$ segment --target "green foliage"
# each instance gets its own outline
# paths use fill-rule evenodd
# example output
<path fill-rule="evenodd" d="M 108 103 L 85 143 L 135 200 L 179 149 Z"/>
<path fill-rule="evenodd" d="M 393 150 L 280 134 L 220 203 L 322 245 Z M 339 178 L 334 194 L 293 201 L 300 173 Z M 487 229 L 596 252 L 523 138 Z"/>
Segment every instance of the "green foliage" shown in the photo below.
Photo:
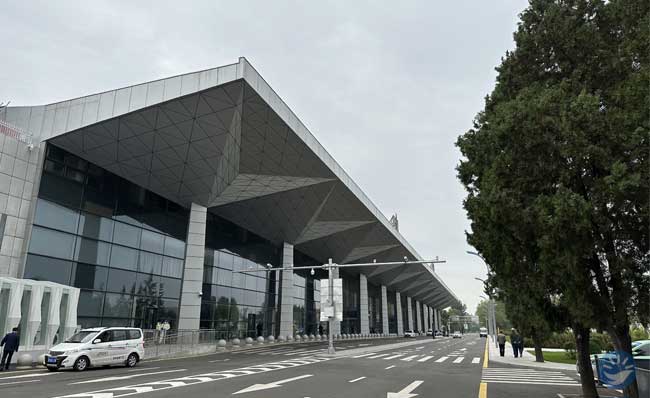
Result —
<path fill-rule="evenodd" d="M 530 5 L 521 15 L 521 22 L 515 35 L 516 49 L 506 54 L 499 67 L 496 88 L 486 99 L 485 108 L 475 119 L 474 127 L 459 138 L 457 144 L 465 158 L 458 167 L 458 176 L 469 193 L 464 204 L 472 224 L 468 242 L 482 254 L 491 268 L 489 287 L 506 305 L 510 319 L 527 334 L 576 324 L 608 330 L 619 347 L 628 348 L 630 319 L 647 324 L 650 317 L 650 225 L 650 164 L 647 159 L 650 142 L 650 2 L 626 0 L 611 1 L 583 0 L 557 1 L 531 0 Z"/>
<path fill-rule="evenodd" d="M 512 324 L 508 318 L 506 312 L 505 303 L 496 300 L 496 308 L 495 310 L 497 327 L 504 331 L 508 331 L 512 328 Z M 482 300 L 477 306 L 475 313 L 475 315 L 479 317 L 479 324 L 485 328 L 487 316 L 487 305 L 488 301 Z"/>
<path fill-rule="evenodd" d="M 630 333 L 632 341 L 642 340 L 646 340 L 650 339 L 650 334 L 648 330 L 642 327 L 634 327 L 636 328 L 631 328 L 631 332 Z"/>

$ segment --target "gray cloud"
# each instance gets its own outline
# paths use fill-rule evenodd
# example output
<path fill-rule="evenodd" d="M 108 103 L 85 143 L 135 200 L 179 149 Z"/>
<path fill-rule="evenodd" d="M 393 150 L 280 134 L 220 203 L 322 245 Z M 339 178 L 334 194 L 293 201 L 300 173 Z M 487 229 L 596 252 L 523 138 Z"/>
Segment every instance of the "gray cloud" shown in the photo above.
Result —
<path fill-rule="evenodd" d="M 460 156 L 453 144 L 458 135 L 468 129 L 494 83 L 494 68 L 506 50 L 513 47 L 512 38 L 518 13 L 526 6 L 526 0 L 466 1 L 447 2 L 302 2 L 294 1 L 254 2 L 70 1 L 5 3 L 0 19 L 3 59 L 0 65 L 0 101 L 11 100 L 14 105 L 42 104 L 233 62 L 240 56 L 247 57 L 321 142 L 387 216 L 397 211 L 402 233 L 424 257 L 441 256 L 449 262 L 436 268 L 445 281 L 473 310 L 483 287 L 472 278 L 485 276 L 485 269 L 478 259 L 467 255 L 464 231 L 470 227 L 461 204 L 464 193 L 454 174 Z"/>

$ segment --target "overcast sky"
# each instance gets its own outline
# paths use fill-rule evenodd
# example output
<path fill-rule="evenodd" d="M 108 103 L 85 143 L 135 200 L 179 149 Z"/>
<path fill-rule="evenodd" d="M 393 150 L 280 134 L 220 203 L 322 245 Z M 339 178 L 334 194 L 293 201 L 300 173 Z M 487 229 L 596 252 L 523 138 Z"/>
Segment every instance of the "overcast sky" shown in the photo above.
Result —
<path fill-rule="evenodd" d="M 485 278 L 486 270 L 480 259 L 466 254 L 465 231 L 470 227 L 461 203 L 465 193 L 454 172 L 460 156 L 454 145 L 457 136 L 469 129 L 476 113 L 482 109 L 484 96 L 494 88 L 495 69 L 506 50 L 513 48 L 512 33 L 516 28 L 517 16 L 526 6 L 525 0 L 467 1 L 337 1 L 171 1 L 25 1 L 3 3 L 0 19 L 2 61 L 0 65 L 0 102 L 11 100 L 13 105 L 38 105 L 235 62 L 241 55 L 247 58 L 386 216 L 397 213 L 401 232 L 422 256 L 446 259 L 448 263 L 437 266 L 437 271 L 473 314 L 483 286 L 473 278 Z"/>

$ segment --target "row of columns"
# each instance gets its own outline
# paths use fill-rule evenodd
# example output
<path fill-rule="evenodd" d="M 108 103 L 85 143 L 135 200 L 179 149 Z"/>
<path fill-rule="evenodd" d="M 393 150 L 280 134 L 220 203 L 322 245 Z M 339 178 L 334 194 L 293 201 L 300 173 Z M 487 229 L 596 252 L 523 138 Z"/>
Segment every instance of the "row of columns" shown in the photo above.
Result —
<path fill-rule="evenodd" d="M 200 314 L 207 213 L 206 207 L 193 203 L 191 206 L 187 240 L 184 272 L 179 319 L 179 329 L 199 329 Z M 397 329 L 399 334 L 403 333 L 405 329 L 413 330 L 432 329 L 440 330 L 439 318 L 439 310 L 427 306 L 423 307 L 419 301 L 415 301 L 416 310 L 414 315 L 411 297 L 406 296 L 407 314 L 407 320 L 403 320 L 402 305 L 402 297 L 400 292 L 396 292 Z M 284 270 L 281 275 L 279 334 L 283 336 L 293 335 L 293 270 Z M 360 273 L 360 325 L 362 334 L 370 334 L 369 323 L 368 288 L 366 275 Z M 388 306 L 387 287 L 381 285 L 382 325 L 384 333 L 388 333 L 389 328 L 388 319 Z M 282 266 L 286 268 L 293 266 L 294 254 L 294 248 L 292 244 L 284 243 L 282 253 Z M 341 334 L 340 322 L 336 321 L 334 326 L 333 334 Z M 334 269 L 334 278 L 339 278 L 339 269 Z M 321 298 L 328 293 L 322 292 Z"/>

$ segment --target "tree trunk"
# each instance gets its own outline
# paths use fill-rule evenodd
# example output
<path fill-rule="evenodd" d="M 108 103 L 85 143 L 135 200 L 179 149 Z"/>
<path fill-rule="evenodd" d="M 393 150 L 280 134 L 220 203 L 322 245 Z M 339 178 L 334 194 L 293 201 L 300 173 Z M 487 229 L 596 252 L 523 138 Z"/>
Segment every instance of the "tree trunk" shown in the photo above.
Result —
<path fill-rule="evenodd" d="M 541 339 L 536 329 L 533 329 L 532 333 L 534 348 L 535 352 L 536 362 L 544 362 L 544 358 L 542 348 Z"/>
<path fill-rule="evenodd" d="M 616 325 L 609 331 L 613 338 L 613 343 L 617 351 L 623 351 L 631 355 L 632 355 L 631 342 L 631 337 L 629 331 L 629 326 L 625 325 Z M 633 398 L 639 398 L 639 394 L 637 382 L 635 378 L 630 385 L 624 389 L 624 393 L 626 397 Z"/>
<path fill-rule="evenodd" d="M 584 398 L 598 398 L 599 396 L 595 385 L 594 376 L 589 354 L 589 343 L 590 331 L 589 329 L 579 325 L 575 325 L 573 331 L 576 341 L 576 350 L 582 390 Z"/>

